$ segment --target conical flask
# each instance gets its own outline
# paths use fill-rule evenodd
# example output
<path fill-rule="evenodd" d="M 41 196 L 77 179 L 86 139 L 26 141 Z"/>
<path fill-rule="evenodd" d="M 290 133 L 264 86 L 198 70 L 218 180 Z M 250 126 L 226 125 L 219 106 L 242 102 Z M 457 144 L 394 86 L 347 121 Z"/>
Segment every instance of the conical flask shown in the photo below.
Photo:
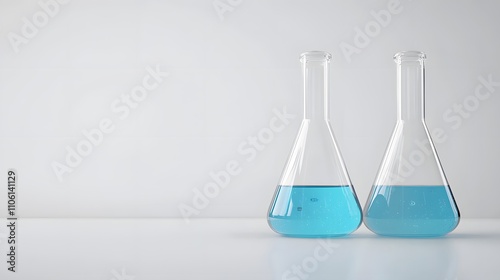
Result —
<path fill-rule="evenodd" d="M 361 225 L 362 211 L 333 134 L 329 119 L 329 63 L 331 56 L 328 52 L 312 51 L 301 54 L 300 59 L 302 65 L 304 84 L 304 115 L 299 132 L 271 203 L 268 215 L 268 222 L 271 228 L 278 233 L 289 236 L 306 237 L 338 236 L 351 233 Z"/>
<path fill-rule="evenodd" d="M 426 57 L 424 53 L 416 51 L 406 51 L 395 54 L 394 59 L 397 65 L 397 97 L 398 101 L 397 116 L 397 122 L 364 210 L 364 223 L 372 231 L 381 235 L 411 237 L 440 236 L 450 232 L 459 224 L 460 214 L 425 122 L 424 93 L 424 61 Z"/>

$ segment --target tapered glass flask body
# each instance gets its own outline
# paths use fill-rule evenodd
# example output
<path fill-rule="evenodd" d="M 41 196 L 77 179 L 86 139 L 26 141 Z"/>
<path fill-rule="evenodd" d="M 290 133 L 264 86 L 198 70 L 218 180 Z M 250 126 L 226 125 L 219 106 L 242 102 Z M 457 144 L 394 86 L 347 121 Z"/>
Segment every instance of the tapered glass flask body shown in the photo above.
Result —
<path fill-rule="evenodd" d="M 412 237 L 440 236 L 449 233 L 459 224 L 460 214 L 425 121 L 425 73 L 424 66 L 425 54 L 417 51 L 398 52 L 394 57 L 397 67 L 398 82 L 397 91 L 398 106 L 397 111 L 397 122 L 364 210 L 364 223 L 372 231 L 380 235 Z"/>
<path fill-rule="evenodd" d="M 301 58 L 304 81 L 304 116 L 296 139 L 271 203 L 268 215 L 268 223 L 273 230 L 284 235 L 300 237 L 310 237 L 339 236 L 349 234 L 359 227 L 362 217 L 362 212 L 333 133 L 329 118 L 329 65 L 331 54 L 315 51 L 303 53 Z"/>

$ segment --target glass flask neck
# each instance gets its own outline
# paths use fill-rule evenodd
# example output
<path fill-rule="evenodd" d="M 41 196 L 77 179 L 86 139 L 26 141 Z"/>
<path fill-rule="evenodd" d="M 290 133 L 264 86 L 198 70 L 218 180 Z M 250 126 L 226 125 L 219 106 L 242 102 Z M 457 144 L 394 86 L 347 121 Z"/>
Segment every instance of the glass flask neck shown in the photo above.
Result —
<path fill-rule="evenodd" d="M 302 54 L 300 57 L 302 64 L 304 83 L 304 119 L 315 120 L 329 120 L 329 64 L 331 57 L 330 53 L 319 51 L 311 51 Z"/>
<path fill-rule="evenodd" d="M 417 51 L 407 51 L 397 53 L 394 57 L 394 59 L 397 64 L 397 86 L 398 108 L 397 112 L 398 116 L 398 120 L 411 121 L 424 121 L 425 117 L 425 73 L 424 66 L 425 54 Z"/>

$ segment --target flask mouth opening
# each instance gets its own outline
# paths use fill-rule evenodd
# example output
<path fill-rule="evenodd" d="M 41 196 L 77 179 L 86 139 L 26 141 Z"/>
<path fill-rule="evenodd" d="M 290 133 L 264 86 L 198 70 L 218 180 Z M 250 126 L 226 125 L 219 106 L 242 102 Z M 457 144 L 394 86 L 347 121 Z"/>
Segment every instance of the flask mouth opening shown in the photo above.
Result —
<path fill-rule="evenodd" d="M 422 61 L 426 59 L 426 55 L 424 52 L 418 51 L 401 51 L 397 53 L 396 53 L 393 58 L 396 63 L 400 63 L 402 61 Z"/>
<path fill-rule="evenodd" d="M 303 53 L 302 53 L 299 58 L 301 62 L 310 61 L 330 61 L 332 56 L 330 53 L 323 51 L 308 51 Z"/>

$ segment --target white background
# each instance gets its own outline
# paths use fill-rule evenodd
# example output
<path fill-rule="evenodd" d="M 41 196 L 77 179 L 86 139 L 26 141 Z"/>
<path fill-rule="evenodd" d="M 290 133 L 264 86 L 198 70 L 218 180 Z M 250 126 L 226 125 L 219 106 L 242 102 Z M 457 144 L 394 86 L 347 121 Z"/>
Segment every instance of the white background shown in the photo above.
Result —
<path fill-rule="evenodd" d="M 398 12 L 379 30 L 373 29 L 366 45 L 355 44 L 356 27 L 362 30 L 375 23 L 372 13 L 387 9 L 389 1 L 89 1 L 74 0 L 58 6 L 58 11 L 43 23 L 43 10 L 38 1 L 2 1 L 0 5 L 0 157 L 1 185 L 6 185 L 6 170 L 13 167 L 19 171 L 19 214 L 24 217 L 179 217 L 181 204 L 193 206 L 194 191 L 213 181 L 209 174 L 225 169 L 228 162 L 237 161 L 241 171 L 194 217 L 264 217 L 300 123 L 302 108 L 299 53 L 309 50 L 323 50 L 333 53 L 331 113 L 334 130 L 361 203 L 365 202 L 394 125 L 396 114 L 396 68 L 391 56 L 399 50 L 420 50 L 427 53 L 426 74 L 426 113 L 429 129 L 442 128 L 448 138 L 436 146 L 463 217 L 500 217 L 499 189 L 495 183 L 500 165 L 499 124 L 500 87 L 496 86 L 490 96 L 474 105 L 474 91 L 480 83 L 478 77 L 500 81 L 499 4 L 495 1 L 400 1 Z M 103 118 L 111 119 L 115 127 L 72 172 L 64 174 L 61 183 L 51 167 L 54 161 L 65 163 L 66 147 L 75 148 L 84 138 L 82 130 L 96 129 Z M 142 83 L 149 66 L 171 74 L 122 120 L 111 108 L 112 102 Z M 237 150 L 269 125 L 275 110 L 285 109 L 296 117 L 252 158 Z M 445 119 L 442 115 L 467 99 L 472 109 L 460 124 Z M 19 45 L 11 43 L 12 33 L 23 36 L 24 17 L 31 23 L 41 20 L 43 24 Z M 341 50 L 341 43 L 358 46 L 358 52 L 347 57 Z M 6 187 L 0 195 L 0 209 L 5 209 Z"/>

